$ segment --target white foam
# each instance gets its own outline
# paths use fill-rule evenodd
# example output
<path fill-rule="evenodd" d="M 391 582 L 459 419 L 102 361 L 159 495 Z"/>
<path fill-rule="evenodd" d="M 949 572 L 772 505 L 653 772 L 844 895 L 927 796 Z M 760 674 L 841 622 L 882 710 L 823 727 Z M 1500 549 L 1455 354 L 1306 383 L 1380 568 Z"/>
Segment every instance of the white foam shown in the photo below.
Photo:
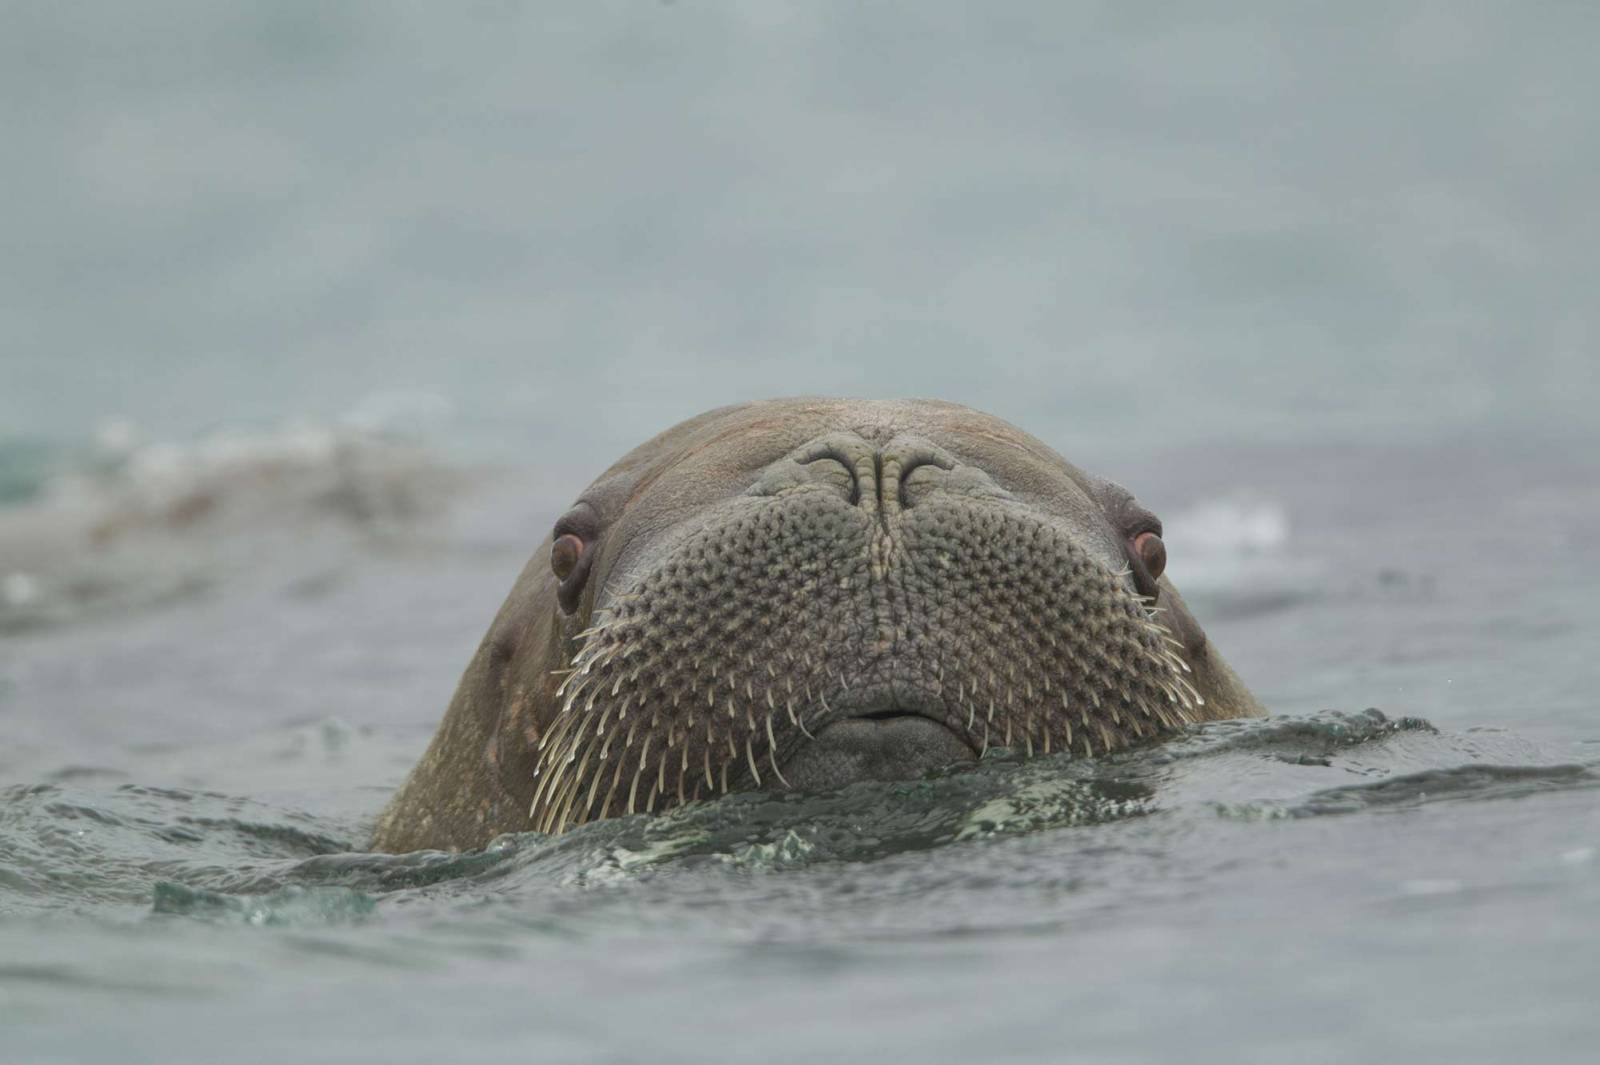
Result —
<path fill-rule="evenodd" d="M 0 555 L 8 564 L 0 574 L 0 625 L 25 625 L 59 621 L 111 605 L 165 600 L 203 586 L 221 574 L 248 574 L 275 550 L 285 558 L 309 559 L 319 551 L 394 541 L 442 513 L 463 480 L 419 441 L 397 439 L 371 428 L 298 420 L 267 429 L 226 429 L 189 441 L 153 440 L 131 422 L 116 419 L 103 425 L 77 467 L 52 479 L 33 500 L 0 510 Z"/>
<path fill-rule="evenodd" d="M 1186 552 L 1203 555 L 1248 557 L 1282 552 L 1290 540 L 1290 520 L 1285 507 L 1272 501 L 1240 496 L 1209 501 L 1182 512 L 1163 523 L 1168 543 L 1182 543 Z"/>

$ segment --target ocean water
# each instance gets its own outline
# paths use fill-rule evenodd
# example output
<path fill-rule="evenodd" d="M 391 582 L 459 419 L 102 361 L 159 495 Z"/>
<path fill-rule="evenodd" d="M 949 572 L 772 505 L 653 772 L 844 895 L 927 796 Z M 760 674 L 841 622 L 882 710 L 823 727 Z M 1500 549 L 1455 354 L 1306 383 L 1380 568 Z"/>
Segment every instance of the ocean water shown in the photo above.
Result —
<path fill-rule="evenodd" d="M 1599 260 L 1597 15 L 1580 5 L 1233 5 L 1226 13 L 1160 5 L 393 4 L 7 4 L 0 53 L 5 199 L 0 208 L 0 1062 L 528 1061 L 1592 1061 L 1600 1050 L 1600 628 Z M 741 398 L 802 392 L 952 398 L 1002 415 L 1134 490 L 1165 519 L 1173 579 L 1272 718 L 1199 728 L 1167 745 L 1102 759 L 987 760 L 975 770 L 821 796 L 749 796 L 451 855 L 363 854 L 373 818 L 425 746 L 464 665 L 528 553 L 576 492 L 625 448 L 686 415 Z"/>

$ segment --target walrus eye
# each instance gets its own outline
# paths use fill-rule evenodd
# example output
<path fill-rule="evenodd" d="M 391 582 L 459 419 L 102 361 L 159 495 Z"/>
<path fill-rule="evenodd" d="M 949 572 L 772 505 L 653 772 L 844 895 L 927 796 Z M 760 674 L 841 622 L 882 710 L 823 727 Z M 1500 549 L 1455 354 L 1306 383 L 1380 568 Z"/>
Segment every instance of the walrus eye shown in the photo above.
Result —
<path fill-rule="evenodd" d="M 551 568 L 558 580 L 565 582 L 577 567 L 586 548 L 584 541 L 574 533 L 565 533 L 554 540 L 551 550 Z"/>
<path fill-rule="evenodd" d="M 559 582 L 557 593 L 558 604 L 564 614 L 572 615 L 577 609 L 597 553 L 595 549 L 601 539 L 598 515 L 590 504 L 580 501 L 557 522 L 553 530 L 550 554 L 551 571 Z"/>
<path fill-rule="evenodd" d="M 1134 537 L 1130 545 L 1133 556 L 1141 561 L 1151 581 L 1159 579 L 1165 568 L 1167 557 L 1165 545 L 1158 534 L 1146 530 Z"/>

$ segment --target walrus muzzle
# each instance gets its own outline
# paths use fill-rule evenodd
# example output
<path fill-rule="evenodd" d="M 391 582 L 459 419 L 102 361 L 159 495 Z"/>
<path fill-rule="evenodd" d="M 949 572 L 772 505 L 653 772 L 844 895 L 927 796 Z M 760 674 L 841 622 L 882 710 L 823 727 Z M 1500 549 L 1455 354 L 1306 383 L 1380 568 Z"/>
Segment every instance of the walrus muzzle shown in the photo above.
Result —
<path fill-rule="evenodd" d="M 1115 569 L 1067 523 L 1020 503 L 985 472 L 924 441 L 902 438 L 888 451 L 849 436 L 831 434 L 768 468 L 746 492 L 674 539 L 604 599 L 571 661 L 552 726 L 539 738 L 532 825 L 557 832 L 570 823 L 686 802 L 745 787 L 831 788 L 859 779 L 898 778 L 979 756 L 993 745 L 1042 753 L 1072 749 L 1092 756 L 1191 722 L 1204 701 L 1186 677 L 1189 667 L 1126 563 Z"/>

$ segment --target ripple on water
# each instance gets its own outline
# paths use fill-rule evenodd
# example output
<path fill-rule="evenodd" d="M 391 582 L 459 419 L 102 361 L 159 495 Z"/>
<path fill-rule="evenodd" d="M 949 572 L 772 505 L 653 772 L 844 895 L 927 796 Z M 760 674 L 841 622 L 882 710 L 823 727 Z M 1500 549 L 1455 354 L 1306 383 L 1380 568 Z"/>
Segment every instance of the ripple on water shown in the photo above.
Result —
<path fill-rule="evenodd" d="M 372 897 L 349 888 L 290 885 L 275 891 L 259 895 L 232 894 L 191 888 L 175 883 L 162 881 L 153 888 L 153 913 L 159 915 L 227 921 L 257 926 L 294 925 L 349 922 L 370 916 L 376 911 L 376 903 Z"/>
<path fill-rule="evenodd" d="M 215 792 L 119 784 L 96 789 L 92 780 L 12 787 L 0 794 L 0 915 L 65 912 L 116 920 L 154 916 L 254 926 L 325 926 L 385 918 L 452 922 L 485 906 L 517 909 L 519 923 L 585 935 L 617 917 L 620 905 L 636 930 L 671 920 L 703 922 L 712 902 L 763 889 L 814 915 L 830 909 L 840 892 L 873 897 L 936 895 L 971 913 L 973 897 L 1020 892 L 1049 901 L 1043 919 L 1103 886 L 1107 904 L 1119 873 L 1148 882 L 1170 866 L 1205 866 L 1189 852 L 1219 824 L 1398 811 L 1426 803 L 1494 802 L 1597 786 L 1593 767 L 1538 760 L 1536 749 L 1507 734 L 1449 735 L 1416 718 L 1391 719 L 1371 711 L 1204 725 L 1169 743 L 1101 758 L 1020 758 L 1002 751 L 978 763 L 909 782 L 859 784 L 827 795 L 740 794 L 671 811 L 585 825 L 556 838 L 532 833 L 501 837 L 481 852 L 389 855 L 358 852 L 366 829 Z M 895 927 L 953 927 L 959 923 L 906 904 Z M 764 881 L 781 872 L 799 879 Z"/>

